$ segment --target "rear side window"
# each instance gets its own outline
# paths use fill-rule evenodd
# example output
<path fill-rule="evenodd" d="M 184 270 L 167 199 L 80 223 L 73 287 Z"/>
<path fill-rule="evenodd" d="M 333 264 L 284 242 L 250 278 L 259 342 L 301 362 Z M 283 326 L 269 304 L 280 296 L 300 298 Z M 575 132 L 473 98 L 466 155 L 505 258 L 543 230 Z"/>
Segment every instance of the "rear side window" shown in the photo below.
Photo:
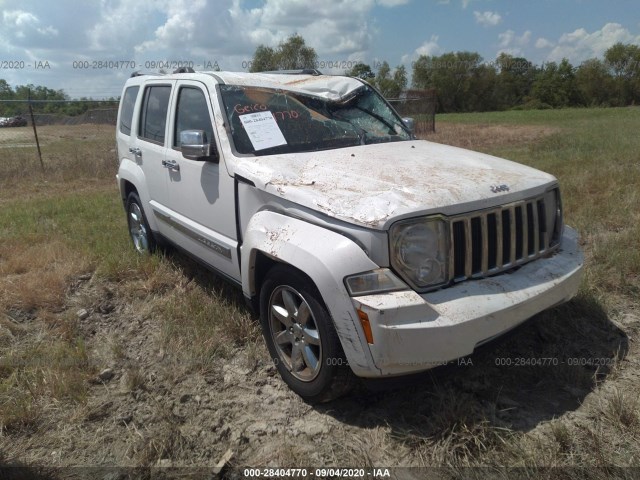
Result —
<path fill-rule="evenodd" d="M 206 132 L 208 142 L 213 144 L 213 129 L 205 95 L 200 89 L 188 87 L 180 88 L 177 107 L 173 147 L 180 147 L 180 132 L 187 130 L 202 130 Z"/>
<path fill-rule="evenodd" d="M 165 136 L 165 131 L 170 94 L 171 90 L 171 86 L 148 86 L 145 90 L 142 108 L 139 135 L 141 138 L 161 144 L 164 144 Z"/>
<path fill-rule="evenodd" d="M 133 112 L 139 89 L 139 86 L 134 86 L 126 89 L 124 96 L 121 103 L 120 126 L 120 132 L 126 135 L 131 135 L 131 128 Z"/>

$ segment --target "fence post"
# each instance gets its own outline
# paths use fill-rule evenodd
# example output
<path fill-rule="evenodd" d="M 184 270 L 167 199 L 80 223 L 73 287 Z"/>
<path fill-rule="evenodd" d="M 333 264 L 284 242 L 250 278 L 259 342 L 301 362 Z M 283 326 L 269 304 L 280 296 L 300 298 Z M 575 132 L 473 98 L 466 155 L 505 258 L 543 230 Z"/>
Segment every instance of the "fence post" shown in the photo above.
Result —
<path fill-rule="evenodd" d="M 31 100 L 30 90 L 29 88 L 28 95 L 28 101 L 29 111 L 33 129 L 37 147 L 38 155 L 42 171 L 44 172 L 44 166 L 41 153 L 41 150 L 37 133 L 37 130 L 33 112 Z"/>

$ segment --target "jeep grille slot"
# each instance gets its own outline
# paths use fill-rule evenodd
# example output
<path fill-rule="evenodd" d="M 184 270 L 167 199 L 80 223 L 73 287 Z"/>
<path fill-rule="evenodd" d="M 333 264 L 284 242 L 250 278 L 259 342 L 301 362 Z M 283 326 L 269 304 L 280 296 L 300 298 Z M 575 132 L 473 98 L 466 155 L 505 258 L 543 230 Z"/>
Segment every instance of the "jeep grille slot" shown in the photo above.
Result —
<path fill-rule="evenodd" d="M 538 258 L 558 246 L 558 240 L 553 224 L 548 223 L 544 195 L 536 198 L 517 202 L 490 209 L 452 217 L 450 230 L 451 236 L 450 280 L 457 282 L 467 279 L 484 277 L 508 270 Z"/>

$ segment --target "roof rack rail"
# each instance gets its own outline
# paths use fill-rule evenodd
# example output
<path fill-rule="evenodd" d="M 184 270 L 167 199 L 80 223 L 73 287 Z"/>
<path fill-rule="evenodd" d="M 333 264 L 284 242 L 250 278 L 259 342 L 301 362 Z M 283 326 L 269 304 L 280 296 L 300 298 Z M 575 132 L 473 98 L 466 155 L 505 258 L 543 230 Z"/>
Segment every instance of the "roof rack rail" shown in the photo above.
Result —
<path fill-rule="evenodd" d="M 180 67 L 173 71 L 174 74 L 187 73 L 195 73 L 195 71 L 193 68 L 189 67 Z"/>
<path fill-rule="evenodd" d="M 134 71 L 130 76 L 130 78 L 139 77 L 137 76 L 153 75 L 157 76 L 159 75 L 161 76 L 166 74 L 164 73 L 154 72 L 150 73 L 139 71 Z"/>
<path fill-rule="evenodd" d="M 315 69 L 296 69 L 292 70 L 284 70 L 262 71 L 258 73 L 271 74 L 275 74 L 296 75 L 311 75 L 318 76 L 323 74 L 319 70 Z"/>

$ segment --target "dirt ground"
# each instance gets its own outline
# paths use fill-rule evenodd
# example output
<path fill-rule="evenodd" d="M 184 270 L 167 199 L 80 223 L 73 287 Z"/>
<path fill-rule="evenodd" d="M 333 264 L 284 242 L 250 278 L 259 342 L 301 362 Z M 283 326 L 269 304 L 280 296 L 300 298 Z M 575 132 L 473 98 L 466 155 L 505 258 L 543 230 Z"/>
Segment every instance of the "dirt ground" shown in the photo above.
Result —
<path fill-rule="evenodd" d="M 232 466 L 369 467 L 448 465 L 457 457 L 483 453 L 511 435 L 525 434 L 530 438 L 547 435 L 555 419 L 564 418 L 580 427 L 601 411 L 602 393 L 640 383 L 637 337 L 640 325 L 638 314 L 627 314 L 614 321 L 582 298 L 563 310 L 542 314 L 498 342 L 487 346 L 470 358 L 443 368 L 391 382 L 375 382 L 362 386 L 347 397 L 323 406 L 308 406 L 285 386 L 268 360 L 261 338 L 215 362 L 215 367 L 201 373 L 175 362 L 162 348 L 150 298 L 134 302 L 118 299 L 116 286 L 86 275 L 75 279 L 64 307 L 76 313 L 96 375 L 86 380 L 90 385 L 86 404 L 52 406 L 46 415 L 46 423 L 33 431 L 0 437 L 3 454 L 24 464 L 46 466 L 193 467 L 213 469 L 229 450 Z M 602 358 L 602 365 L 504 367 L 495 359 L 538 357 L 542 351 L 547 358 Z M 38 319 L 13 311 L 10 321 L 26 326 Z M 195 279 L 207 274 L 183 258 Z M 498 459 L 487 457 L 489 465 Z"/>

